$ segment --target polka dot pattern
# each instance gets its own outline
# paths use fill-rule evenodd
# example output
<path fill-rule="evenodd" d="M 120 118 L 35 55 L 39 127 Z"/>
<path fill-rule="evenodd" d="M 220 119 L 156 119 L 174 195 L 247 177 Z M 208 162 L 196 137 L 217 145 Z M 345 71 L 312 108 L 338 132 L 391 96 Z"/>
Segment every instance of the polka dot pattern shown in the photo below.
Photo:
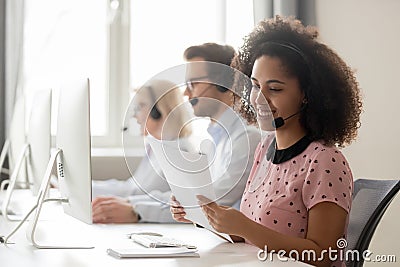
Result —
<path fill-rule="evenodd" d="M 349 212 L 351 205 L 351 195 L 353 187 L 353 179 L 348 163 L 340 151 L 333 147 L 328 147 L 319 142 L 312 142 L 303 152 L 289 160 L 278 164 L 274 164 L 268 161 L 265 156 L 270 143 L 273 138 L 268 136 L 257 148 L 253 165 L 245 191 L 242 199 L 241 210 L 247 217 L 271 229 L 287 235 L 305 238 L 307 233 L 308 219 L 308 211 L 317 204 L 323 202 L 333 202 Z"/>

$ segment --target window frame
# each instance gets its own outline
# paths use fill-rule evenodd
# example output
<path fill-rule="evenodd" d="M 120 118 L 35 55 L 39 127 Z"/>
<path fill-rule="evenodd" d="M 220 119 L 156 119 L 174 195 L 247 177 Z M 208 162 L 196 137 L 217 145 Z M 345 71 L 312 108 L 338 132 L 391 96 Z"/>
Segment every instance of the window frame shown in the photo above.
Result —
<path fill-rule="evenodd" d="M 101 136 L 92 136 L 92 147 L 96 148 L 113 147 L 122 147 L 122 136 L 123 122 L 126 109 L 129 103 L 129 57 L 130 27 L 129 22 L 130 8 L 130 4 L 129 0 L 118 0 L 119 4 L 117 8 L 109 11 L 115 12 L 114 18 L 109 25 L 108 40 L 108 90 L 108 105 L 106 106 L 107 112 L 107 119 L 106 123 L 107 133 Z M 112 9 L 111 5 L 114 0 L 110 0 L 108 9 Z M 90 115 L 95 117 L 95 114 Z"/>

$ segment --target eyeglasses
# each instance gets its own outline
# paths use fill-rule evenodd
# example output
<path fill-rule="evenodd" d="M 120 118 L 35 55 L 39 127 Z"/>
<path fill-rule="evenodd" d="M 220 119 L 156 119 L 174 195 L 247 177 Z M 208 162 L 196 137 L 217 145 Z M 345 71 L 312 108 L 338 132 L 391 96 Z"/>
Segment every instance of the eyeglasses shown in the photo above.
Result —
<path fill-rule="evenodd" d="M 187 80 L 186 83 L 187 89 L 192 92 L 194 89 L 194 84 L 197 83 L 202 82 L 202 80 L 204 80 L 208 78 L 210 76 L 200 76 L 202 77 L 198 77 Z"/>

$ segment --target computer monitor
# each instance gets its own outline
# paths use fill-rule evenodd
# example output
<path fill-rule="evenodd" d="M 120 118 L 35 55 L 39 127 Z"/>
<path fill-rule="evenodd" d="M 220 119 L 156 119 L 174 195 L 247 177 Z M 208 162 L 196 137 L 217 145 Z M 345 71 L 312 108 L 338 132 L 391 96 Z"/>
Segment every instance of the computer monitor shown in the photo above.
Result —
<path fill-rule="evenodd" d="M 50 157 L 51 149 L 51 120 L 52 98 L 52 90 L 48 89 L 49 90 L 41 90 L 35 93 L 34 99 L 29 120 L 29 124 L 27 134 L 27 142 L 29 145 L 29 151 L 27 165 L 27 169 L 28 179 L 30 183 L 30 188 L 35 196 L 37 195 Z"/>
<path fill-rule="evenodd" d="M 0 172 L 11 176 L 16 164 L 17 160 L 17 155 L 20 154 L 23 149 L 26 142 L 25 125 L 25 96 L 21 95 L 17 100 L 14 107 L 7 138 L 3 146 L 2 152 L 0 154 Z M 26 176 L 21 177 L 21 174 L 24 174 L 22 167 L 19 176 L 19 181 L 25 181 Z M 8 159 L 8 170 L 3 169 L 4 165 L 6 159 Z M 8 184 L 9 179 L 2 182 L 2 188 Z"/>
<path fill-rule="evenodd" d="M 91 196 L 92 198 L 91 175 L 91 147 L 89 101 L 89 79 L 86 80 L 69 83 L 61 88 L 59 99 L 57 122 L 56 150 L 52 152 L 37 198 L 37 206 L 35 216 L 30 222 L 27 232 L 27 238 L 36 248 L 93 248 L 89 246 L 41 245 L 35 239 L 35 231 L 43 203 L 46 201 L 46 197 L 54 164 L 57 163 L 56 167 L 58 178 L 59 189 L 61 197 L 59 200 L 62 204 L 65 213 L 91 225 L 92 221 Z"/>
<path fill-rule="evenodd" d="M 56 148 L 62 151 L 57 161 L 57 166 L 59 185 L 61 196 L 68 199 L 68 204 L 63 204 L 64 212 L 88 224 L 92 223 L 91 204 L 92 195 L 91 176 L 91 145 L 90 122 L 90 112 L 89 79 L 72 84 L 68 88 L 64 88 L 60 93 L 57 128 Z"/>
<path fill-rule="evenodd" d="M 27 173 L 28 177 L 27 181 L 34 195 L 38 193 L 40 184 L 43 177 L 50 157 L 51 141 L 51 109 L 52 91 L 49 89 L 35 92 L 33 99 L 29 120 L 29 127 L 27 133 L 27 140 L 23 146 L 17 160 L 12 173 L 10 177 L 8 186 L 2 205 L 2 213 L 6 220 L 16 221 L 20 219 L 18 213 L 23 212 L 9 208 L 12 196 L 15 188 L 18 182 L 18 175 L 23 167 L 26 166 Z M 25 132 L 25 127 L 21 127 L 20 131 Z M 16 216 L 8 216 L 11 215 L 18 215 Z"/>

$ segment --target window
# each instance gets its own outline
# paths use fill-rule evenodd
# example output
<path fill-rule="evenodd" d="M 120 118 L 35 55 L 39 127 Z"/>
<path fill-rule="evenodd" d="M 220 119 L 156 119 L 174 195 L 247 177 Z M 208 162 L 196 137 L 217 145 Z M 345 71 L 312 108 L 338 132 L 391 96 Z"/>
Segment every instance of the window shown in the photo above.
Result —
<path fill-rule="evenodd" d="M 170 0 L 166 1 L 158 0 L 147 0 L 145 1 L 131 1 L 130 22 L 131 28 L 130 51 L 131 62 L 130 67 L 130 87 L 135 88 L 141 85 L 158 73 L 167 69 L 184 63 L 183 53 L 186 48 L 192 45 L 197 45 L 207 42 L 213 42 L 232 45 L 236 50 L 243 42 L 243 37 L 253 29 L 253 10 L 252 1 L 232 0 Z M 138 129 L 133 119 L 130 127 Z M 139 134 L 138 130 L 133 134 Z"/>
<path fill-rule="evenodd" d="M 31 91 L 46 88 L 55 89 L 55 94 L 65 80 L 89 77 L 91 81 L 91 95 L 96 97 L 91 102 L 91 114 L 97 114 L 91 117 L 91 128 L 93 136 L 104 136 L 108 134 L 107 119 L 108 93 L 108 40 L 107 1 L 91 0 L 82 1 L 74 0 L 53 1 L 49 0 L 27 0 L 25 7 L 24 52 L 24 90 Z M 56 113 L 58 101 L 53 101 L 53 113 Z M 53 123 L 52 132 L 56 131 L 55 123 Z"/>
<path fill-rule="evenodd" d="M 209 42 L 227 43 L 237 48 L 242 42 L 242 38 L 253 28 L 252 3 L 248 1 L 234 0 L 148 0 L 144 1 L 138 0 L 25 0 L 23 75 L 23 84 L 25 91 L 32 91 L 43 88 L 59 89 L 64 80 L 89 77 L 91 82 L 91 130 L 93 137 L 93 146 L 121 146 L 121 131 L 125 110 L 129 102 L 130 89 L 137 87 L 159 72 L 166 69 L 183 63 L 182 53 L 187 46 Z M 53 114 L 56 114 L 58 101 L 54 101 Z M 56 130 L 55 120 L 52 128 L 54 134 Z M 54 99 L 58 99 L 56 90 Z"/>
<path fill-rule="evenodd" d="M 183 63 L 183 52 L 187 47 L 208 42 L 227 43 L 236 48 L 242 44 L 242 38 L 253 29 L 252 3 L 247 1 L 235 0 L 224 1 L 217 0 L 189 0 L 185 1 L 177 0 L 162 1 L 158 0 L 148 0 L 144 1 L 131 1 L 131 39 L 130 43 L 131 57 L 131 86 L 135 87 L 145 82 L 157 73 L 166 69 Z"/>

